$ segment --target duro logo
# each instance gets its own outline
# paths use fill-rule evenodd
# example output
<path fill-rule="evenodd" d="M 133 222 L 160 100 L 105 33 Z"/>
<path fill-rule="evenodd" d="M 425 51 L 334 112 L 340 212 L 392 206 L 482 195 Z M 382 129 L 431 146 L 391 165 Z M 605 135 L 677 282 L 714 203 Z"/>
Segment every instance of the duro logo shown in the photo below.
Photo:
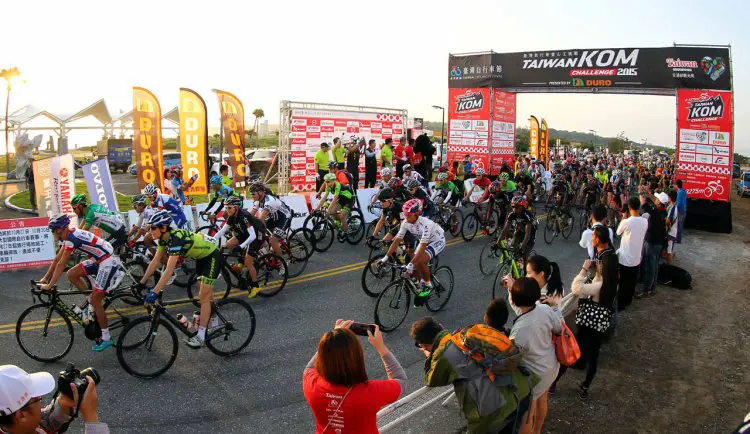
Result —
<path fill-rule="evenodd" d="M 587 80 L 576 78 L 572 80 L 572 85 L 576 87 L 609 87 L 613 84 L 611 80 Z"/>
<path fill-rule="evenodd" d="M 456 101 L 456 106 L 455 113 L 466 113 L 478 111 L 482 109 L 484 105 L 484 97 L 482 93 L 478 92 L 474 93 L 469 91 L 464 95 L 457 96 Z"/>
<path fill-rule="evenodd" d="M 723 116 L 724 112 L 724 103 L 720 94 L 712 97 L 688 101 L 688 115 L 687 119 L 690 121 L 699 121 L 724 117 Z"/>

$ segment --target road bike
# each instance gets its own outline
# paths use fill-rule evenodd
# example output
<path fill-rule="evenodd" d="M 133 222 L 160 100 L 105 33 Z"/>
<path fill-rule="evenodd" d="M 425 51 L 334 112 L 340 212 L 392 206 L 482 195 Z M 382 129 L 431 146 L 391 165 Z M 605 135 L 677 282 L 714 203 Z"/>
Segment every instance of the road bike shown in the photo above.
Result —
<path fill-rule="evenodd" d="M 325 203 L 321 209 L 312 212 L 305 220 L 304 227 L 312 230 L 315 242 L 314 247 L 317 252 L 324 252 L 331 248 L 335 237 L 341 244 L 345 241 L 352 245 L 356 245 L 364 238 L 365 232 L 365 228 L 364 219 L 360 210 L 351 208 L 347 206 L 337 212 L 336 219 L 325 211 L 329 204 Z M 344 212 L 346 216 L 348 230 L 346 232 L 337 216 L 339 212 Z"/>
<path fill-rule="evenodd" d="M 480 215 L 479 208 L 479 204 L 472 202 L 468 202 L 472 209 L 464 218 L 462 225 L 461 232 L 462 238 L 467 242 L 471 241 L 475 238 L 480 227 L 483 229 L 483 234 L 492 235 L 498 230 L 502 217 L 499 207 L 495 207 L 492 199 L 486 203 L 485 211 L 484 209 Z"/>
<path fill-rule="evenodd" d="M 569 216 L 561 210 L 561 205 L 556 204 L 548 214 L 547 216 L 544 234 L 544 239 L 547 244 L 551 244 L 558 235 L 562 235 L 566 239 L 568 239 L 572 233 L 574 220 L 572 216 Z"/>
<path fill-rule="evenodd" d="M 461 234 L 464 218 L 462 211 L 458 208 L 445 203 L 436 204 L 437 211 L 430 219 L 439 225 L 444 231 L 450 233 L 454 238 Z"/>
<path fill-rule="evenodd" d="M 500 288 L 504 288 L 502 282 L 503 276 L 510 275 L 515 281 L 525 275 L 525 265 L 523 262 L 523 256 L 521 251 L 507 246 L 505 240 L 502 240 L 499 246 L 498 254 L 499 260 L 499 264 L 492 287 L 492 298 L 494 299 L 504 295 Z M 529 257 L 537 253 L 532 250 L 529 254 Z"/>
<path fill-rule="evenodd" d="M 131 375 L 139 378 L 150 379 L 158 377 L 170 369 L 176 359 L 179 348 L 176 330 L 188 337 L 195 337 L 199 331 L 184 325 L 166 309 L 182 302 L 170 302 L 158 301 L 149 307 L 149 315 L 130 321 L 120 334 L 116 347 L 117 359 L 125 371 Z M 255 334 L 256 318 L 253 309 L 246 301 L 234 297 L 211 302 L 211 315 L 205 335 L 205 345 L 213 353 L 222 356 L 231 356 L 237 354 L 249 344 Z"/>
<path fill-rule="evenodd" d="M 584 205 L 579 208 L 579 213 L 578 217 L 579 221 L 579 235 L 583 234 L 584 231 L 588 229 L 590 224 L 591 218 L 591 214 L 592 208 Z"/>
<path fill-rule="evenodd" d="M 383 332 L 393 331 L 403 323 L 411 307 L 411 296 L 417 297 L 420 291 L 418 282 L 415 277 L 407 272 L 407 266 L 394 263 L 387 263 L 382 266 L 394 268 L 400 277 L 388 285 L 379 295 L 375 307 L 374 320 Z M 433 288 L 431 294 L 424 300 L 424 304 L 430 312 L 437 312 L 443 309 L 449 300 L 454 287 L 454 276 L 452 270 L 446 266 L 439 266 L 432 273 L 432 279 Z"/>
<path fill-rule="evenodd" d="M 78 304 L 67 304 L 73 300 L 63 301 L 68 297 L 88 295 L 89 291 L 59 291 L 55 286 L 49 291 L 41 291 L 41 283 L 31 280 L 30 287 L 32 298 L 36 303 L 26 309 L 20 314 L 16 324 L 15 332 L 16 340 L 23 352 L 32 359 L 42 362 L 54 362 L 64 357 L 72 347 L 74 339 L 73 321 L 79 325 L 88 339 L 94 341 L 101 337 L 101 330 L 92 308 L 89 308 L 88 301 L 83 305 L 81 314 L 77 314 L 73 308 Z M 130 317 L 144 311 L 140 295 L 130 288 L 132 291 L 121 290 L 105 296 L 103 306 L 106 312 L 112 342 L 116 343 L 117 336 L 130 321 Z"/>
<path fill-rule="evenodd" d="M 370 297 L 376 298 L 388 284 L 396 279 L 396 271 L 391 267 L 381 267 L 379 262 L 384 256 L 390 246 L 390 242 L 384 241 L 379 241 L 383 248 L 377 250 L 379 253 L 370 257 L 362 272 L 361 279 L 362 290 Z M 403 242 L 392 256 L 391 261 L 397 264 L 404 265 L 408 264 L 412 260 Z M 435 269 L 439 263 L 438 256 L 428 261 L 428 265 L 431 269 Z"/>

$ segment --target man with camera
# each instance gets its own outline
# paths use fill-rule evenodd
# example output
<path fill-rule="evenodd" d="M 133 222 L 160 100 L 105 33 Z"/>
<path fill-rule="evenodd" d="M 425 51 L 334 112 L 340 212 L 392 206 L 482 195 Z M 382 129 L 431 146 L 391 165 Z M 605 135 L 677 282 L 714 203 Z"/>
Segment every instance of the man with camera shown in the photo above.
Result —
<path fill-rule="evenodd" d="M 30 374 L 14 365 L 0 365 L 0 433 L 15 434 L 38 433 L 58 433 L 65 432 L 72 421 L 80 414 L 84 421 L 86 434 L 110 433 L 107 424 L 100 422 L 97 413 L 98 398 L 95 379 L 91 375 L 98 379 L 96 372 L 91 369 L 85 370 L 81 373 L 77 371 L 69 364 L 67 369 L 61 373 L 57 381 L 58 390 L 48 407 L 42 408 L 41 397 L 55 390 L 56 382 L 51 374 L 44 372 Z"/>

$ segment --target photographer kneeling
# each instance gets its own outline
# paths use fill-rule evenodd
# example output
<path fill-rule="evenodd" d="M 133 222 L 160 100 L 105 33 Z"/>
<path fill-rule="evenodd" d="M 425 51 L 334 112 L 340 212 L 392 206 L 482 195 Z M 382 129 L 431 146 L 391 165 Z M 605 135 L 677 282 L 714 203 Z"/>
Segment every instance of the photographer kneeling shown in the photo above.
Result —
<path fill-rule="evenodd" d="M 78 387 L 71 387 L 72 398 L 60 392 L 47 407 L 43 408 L 41 402 L 42 396 L 52 392 L 56 385 L 55 377 L 45 372 L 30 374 L 13 365 L 1 365 L 0 370 L 0 433 L 15 434 L 59 432 L 65 432 L 77 412 L 81 414 L 85 424 L 85 434 L 109 433 L 108 425 L 99 422 L 97 412 L 98 398 L 94 378 L 86 377 L 87 385 L 82 397 L 79 397 Z"/>

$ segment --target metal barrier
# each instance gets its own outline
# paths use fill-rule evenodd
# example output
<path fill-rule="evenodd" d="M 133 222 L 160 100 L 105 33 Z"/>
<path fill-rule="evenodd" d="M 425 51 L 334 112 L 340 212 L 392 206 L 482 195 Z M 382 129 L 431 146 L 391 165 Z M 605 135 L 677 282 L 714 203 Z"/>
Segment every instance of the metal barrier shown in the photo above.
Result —
<path fill-rule="evenodd" d="M 381 433 L 389 431 L 438 401 L 445 399 L 442 405 L 446 406 L 453 395 L 453 385 L 441 387 L 424 387 L 381 409 L 377 414 L 378 429 Z"/>

